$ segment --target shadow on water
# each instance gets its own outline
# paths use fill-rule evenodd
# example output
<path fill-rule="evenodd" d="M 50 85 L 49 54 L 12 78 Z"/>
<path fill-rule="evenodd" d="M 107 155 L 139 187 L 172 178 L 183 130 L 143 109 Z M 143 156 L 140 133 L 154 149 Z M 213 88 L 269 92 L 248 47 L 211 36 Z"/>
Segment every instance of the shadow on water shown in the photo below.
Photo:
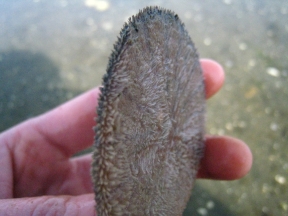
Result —
<path fill-rule="evenodd" d="M 216 198 L 214 197 L 206 190 L 198 184 L 196 183 L 195 187 L 193 189 L 192 194 L 189 201 L 183 214 L 183 216 L 194 216 L 201 215 L 226 216 L 235 216 L 235 214 L 230 211 L 225 205 Z"/>
<path fill-rule="evenodd" d="M 14 50 L 0 53 L 0 84 L 1 88 L 0 93 L 0 113 L 1 117 L 0 128 L 0 132 L 28 118 L 42 113 L 56 106 L 66 100 L 69 92 L 71 95 L 71 90 L 65 90 L 62 85 L 59 75 L 59 70 L 57 67 L 48 57 L 41 53 L 35 53 L 25 50 Z"/>

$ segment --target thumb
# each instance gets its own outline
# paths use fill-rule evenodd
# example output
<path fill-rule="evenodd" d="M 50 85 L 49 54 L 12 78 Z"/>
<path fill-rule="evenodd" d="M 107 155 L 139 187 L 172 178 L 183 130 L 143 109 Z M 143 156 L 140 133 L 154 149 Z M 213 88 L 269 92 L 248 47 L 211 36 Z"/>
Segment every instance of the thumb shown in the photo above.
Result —
<path fill-rule="evenodd" d="M 44 215 L 65 216 L 80 216 L 84 215 L 91 216 L 96 216 L 95 207 L 94 194 L 84 194 L 86 195 L 74 196 L 67 196 L 63 195 L 59 196 L 43 196 L 39 197 L 8 199 L 4 199 L 0 200 L 1 215 L 6 216 L 22 215 L 23 216 L 40 216 Z"/>

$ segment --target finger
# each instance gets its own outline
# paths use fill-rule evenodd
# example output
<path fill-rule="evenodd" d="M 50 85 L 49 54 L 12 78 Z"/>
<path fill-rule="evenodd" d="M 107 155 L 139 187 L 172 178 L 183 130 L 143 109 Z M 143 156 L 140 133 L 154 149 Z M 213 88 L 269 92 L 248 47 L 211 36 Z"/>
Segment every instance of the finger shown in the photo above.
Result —
<path fill-rule="evenodd" d="M 231 180 L 238 179 L 244 176 L 248 173 L 251 168 L 252 164 L 252 154 L 248 146 L 242 141 L 231 137 L 223 136 L 208 136 L 206 142 L 206 147 L 203 159 L 201 160 L 200 169 L 198 173 L 198 177 L 201 178 L 215 179 L 224 180 Z"/>
<path fill-rule="evenodd" d="M 61 191 L 59 191 L 59 195 L 62 194 L 77 195 L 85 193 L 92 193 L 93 191 L 93 187 L 91 179 L 91 174 L 90 174 L 92 159 L 92 154 L 87 154 L 85 155 L 71 158 L 70 160 L 71 164 L 71 168 L 69 174 L 65 176 L 65 180 L 64 178 L 63 183 L 61 186 Z"/>
<path fill-rule="evenodd" d="M 40 116 L 34 119 L 34 125 L 37 130 L 51 143 L 55 146 L 62 150 L 63 152 L 67 152 L 68 157 L 74 154 L 79 151 L 91 146 L 94 136 L 93 127 L 95 123 L 96 110 L 99 93 L 100 93 L 99 88 L 95 88 L 57 107 L 51 111 Z"/>
<path fill-rule="evenodd" d="M 218 63 L 212 60 L 208 59 L 202 59 L 200 60 L 204 76 L 206 92 L 206 96 L 207 100 L 209 98 L 217 92 L 222 86 L 224 82 L 225 76 L 224 71 L 221 65 Z"/>
<path fill-rule="evenodd" d="M 0 200 L 1 215 L 5 216 L 12 215 L 32 216 L 33 215 L 47 215 L 80 216 L 84 215 L 91 216 L 96 216 L 95 207 L 94 194 L 85 194 L 87 195 L 75 196 L 47 196 L 28 198 L 8 199 Z"/>

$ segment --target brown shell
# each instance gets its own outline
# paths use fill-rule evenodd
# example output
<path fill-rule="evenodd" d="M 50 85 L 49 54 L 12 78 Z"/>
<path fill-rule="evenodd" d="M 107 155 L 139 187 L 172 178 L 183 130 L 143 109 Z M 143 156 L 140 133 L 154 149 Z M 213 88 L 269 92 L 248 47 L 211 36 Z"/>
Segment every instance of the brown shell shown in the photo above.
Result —
<path fill-rule="evenodd" d="M 124 25 L 109 61 L 107 72 L 103 79 L 103 85 L 99 102 L 98 112 L 92 169 L 92 173 L 96 198 L 96 208 L 99 216 L 130 215 L 181 215 L 190 196 L 204 147 L 204 127 L 205 97 L 203 77 L 197 52 L 183 24 L 173 12 L 156 7 L 149 7 L 144 9 L 130 19 Z"/>

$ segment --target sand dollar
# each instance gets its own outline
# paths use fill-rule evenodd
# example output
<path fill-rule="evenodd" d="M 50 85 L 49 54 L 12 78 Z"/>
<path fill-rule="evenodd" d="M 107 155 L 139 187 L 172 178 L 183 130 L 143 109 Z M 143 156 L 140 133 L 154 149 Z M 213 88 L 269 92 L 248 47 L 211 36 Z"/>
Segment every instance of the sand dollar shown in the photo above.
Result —
<path fill-rule="evenodd" d="M 205 93 L 203 76 L 197 52 L 183 24 L 175 13 L 158 7 L 147 7 L 131 18 L 124 25 L 109 61 L 106 74 L 103 79 L 103 85 L 99 102 L 93 158 L 92 171 L 96 201 L 97 215 L 181 215 L 190 196 L 204 148 Z"/>

